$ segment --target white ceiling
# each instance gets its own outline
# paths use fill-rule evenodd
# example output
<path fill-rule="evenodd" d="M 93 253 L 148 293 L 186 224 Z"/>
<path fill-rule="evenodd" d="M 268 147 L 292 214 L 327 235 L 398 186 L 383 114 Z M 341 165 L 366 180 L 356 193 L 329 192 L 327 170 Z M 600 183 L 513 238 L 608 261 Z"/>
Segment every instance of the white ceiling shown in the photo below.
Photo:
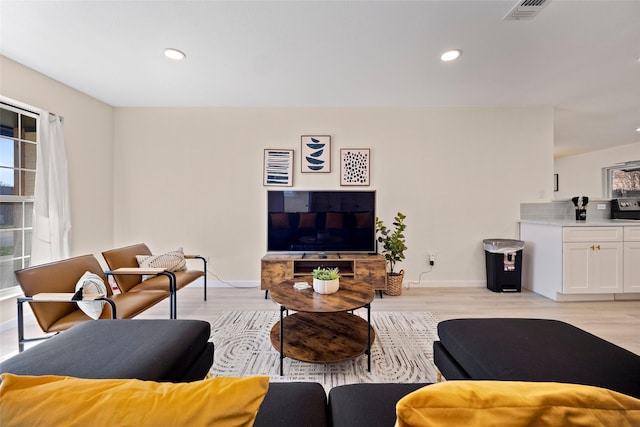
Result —
<path fill-rule="evenodd" d="M 549 105 L 555 107 L 555 138 L 557 157 L 640 141 L 640 68 L 640 0 L 552 1 L 532 20 L 502 21 L 517 0 L 481 1 L 238 1 L 22 1 L 0 0 L 0 54 L 114 106 L 528 106 Z M 176 47 L 187 53 L 187 60 L 173 63 L 162 55 L 164 47 Z M 452 63 L 442 63 L 438 56 L 448 48 L 463 48 L 463 57 Z"/>

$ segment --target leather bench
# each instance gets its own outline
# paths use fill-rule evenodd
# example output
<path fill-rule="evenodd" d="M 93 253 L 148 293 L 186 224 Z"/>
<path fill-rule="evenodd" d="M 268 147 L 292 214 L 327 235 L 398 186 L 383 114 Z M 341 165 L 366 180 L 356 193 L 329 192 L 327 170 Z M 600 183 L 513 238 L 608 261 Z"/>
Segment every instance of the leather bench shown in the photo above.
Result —
<path fill-rule="evenodd" d="M 184 259 L 200 259 L 203 263 L 204 270 L 183 270 L 175 271 L 171 270 L 171 275 L 174 281 L 174 289 L 172 289 L 169 278 L 163 275 L 147 278 L 145 281 L 142 274 L 114 274 L 118 269 L 125 268 L 139 268 L 137 256 L 152 256 L 152 252 L 145 243 L 140 243 L 102 252 L 103 257 L 111 270 L 108 273 L 113 275 L 116 284 L 122 293 L 155 290 L 169 290 L 170 294 L 172 318 L 177 318 L 177 292 L 201 277 L 204 279 L 204 300 L 207 301 L 207 263 L 206 258 L 199 255 L 185 255 Z"/>
<path fill-rule="evenodd" d="M 100 320 L 84 322 L 73 327 L 64 332 L 6 360 L 0 364 L 0 373 L 11 373 L 21 375 L 57 375 L 97 379 L 113 378 L 118 379 L 134 379 L 171 382 L 186 382 L 204 379 L 213 363 L 214 350 L 213 343 L 209 342 L 210 334 L 210 326 L 208 322 L 195 320 L 143 319 L 124 319 L 122 320 Z"/>
<path fill-rule="evenodd" d="M 442 375 L 448 380 L 472 379 L 479 380 L 530 381 L 568 383 L 598 386 L 640 398 L 640 356 L 569 324 L 557 320 L 510 318 L 489 318 L 485 319 L 454 319 L 438 323 L 439 341 L 434 342 L 434 362 Z"/>
<path fill-rule="evenodd" d="M 56 333 L 64 331 L 74 326 L 91 320 L 68 295 L 72 295 L 76 290 L 76 284 L 86 271 L 95 274 L 106 284 L 106 299 L 109 303 L 107 307 L 103 309 L 100 319 L 128 319 L 132 318 L 169 297 L 169 290 L 148 290 L 136 292 L 122 292 L 118 294 L 114 294 L 98 261 L 93 255 L 85 255 L 30 267 L 14 272 L 25 297 L 17 297 L 18 343 L 21 352 L 26 342 L 44 338 L 24 338 L 24 324 L 23 303 L 28 302 L 40 328 L 46 333 Z M 60 296 L 67 298 L 53 300 L 34 298 L 38 295 L 55 295 L 66 294 Z"/>

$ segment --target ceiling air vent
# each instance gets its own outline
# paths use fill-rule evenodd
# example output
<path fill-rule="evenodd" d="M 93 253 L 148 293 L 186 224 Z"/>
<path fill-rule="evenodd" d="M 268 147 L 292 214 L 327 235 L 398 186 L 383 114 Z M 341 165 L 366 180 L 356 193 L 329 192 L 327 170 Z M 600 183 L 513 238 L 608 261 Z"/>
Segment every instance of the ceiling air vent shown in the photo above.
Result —
<path fill-rule="evenodd" d="M 517 3 L 509 12 L 502 20 L 525 20 L 532 19 L 552 0 L 522 0 Z"/>

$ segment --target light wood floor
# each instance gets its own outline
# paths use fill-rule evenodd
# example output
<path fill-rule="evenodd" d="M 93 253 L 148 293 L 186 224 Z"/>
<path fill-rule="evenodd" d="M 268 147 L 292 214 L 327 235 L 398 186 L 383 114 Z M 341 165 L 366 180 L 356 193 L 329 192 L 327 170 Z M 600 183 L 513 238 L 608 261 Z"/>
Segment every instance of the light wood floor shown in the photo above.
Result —
<path fill-rule="evenodd" d="M 372 312 L 379 311 L 430 311 L 440 320 L 469 317 L 522 317 L 555 319 L 565 321 L 640 355 L 640 301 L 586 302 L 556 302 L 528 291 L 520 293 L 494 293 L 484 288 L 412 288 L 404 291 L 401 296 L 385 296 L 381 299 L 377 296 L 372 305 Z M 256 288 L 209 288 L 207 303 L 202 300 L 202 288 L 185 288 L 178 293 L 178 317 L 212 321 L 224 310 L 278 310 L 278 306 L 272 301 L 264 298 L 264 292 Z M 17 351 L 17 329 L 13 328 L 0 333 L 0 359 Z M 138 318 L 167 318 L 169 309 L 166 301 L 141 314 Z M 32 337 L 42 334 L 31 316 L 26 322 L 26 335 Z"/>

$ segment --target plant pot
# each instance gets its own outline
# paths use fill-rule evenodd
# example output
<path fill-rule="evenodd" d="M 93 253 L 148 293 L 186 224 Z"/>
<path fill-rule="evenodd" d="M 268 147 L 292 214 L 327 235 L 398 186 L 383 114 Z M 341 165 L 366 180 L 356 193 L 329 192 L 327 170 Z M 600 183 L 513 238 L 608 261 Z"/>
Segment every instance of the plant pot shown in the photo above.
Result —
<path fill-rule="evenodd" d="M 339 279 L 327 280 L 322 280 L 313 278 L 313 287 L 315 292 L 322 294 L 331 294 L 337 292 L 339 289 Z"/>
<path fill-rule="evenodd" d="M 398 273 L 394 274 L 387 273 L 387 285 L 385 290 L 385 294 L 393 296 L 397 296 L 401 295 L 402 291 L 402 287 L 404 275 L 404 270 L 402 270 Z"/>

